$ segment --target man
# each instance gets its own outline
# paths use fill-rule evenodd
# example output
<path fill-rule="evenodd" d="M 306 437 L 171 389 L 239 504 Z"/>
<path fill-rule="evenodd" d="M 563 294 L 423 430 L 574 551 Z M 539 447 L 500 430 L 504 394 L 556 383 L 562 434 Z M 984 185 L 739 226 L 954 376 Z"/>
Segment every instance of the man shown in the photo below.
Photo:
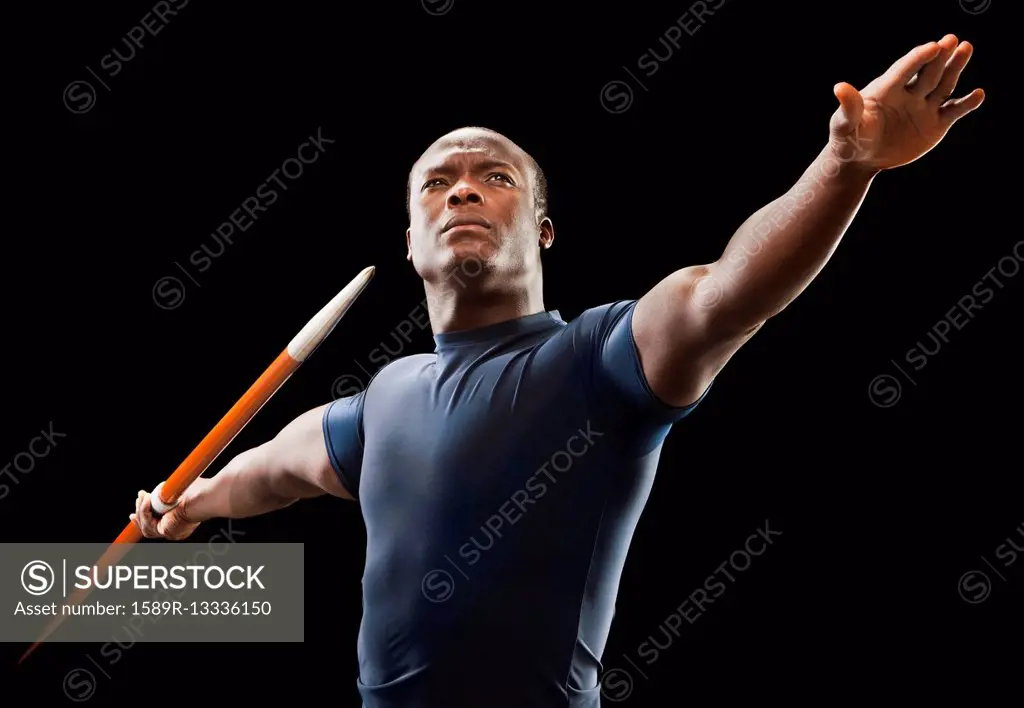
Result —
<path fill-rule="evenodd" d="M 133 516 L 147 538 L 185 539 L 205 519 L 253 517 L 320 494 L 358 501 L 368 531 L 357 686 L 365 705 L 402 708 L 476 706 L 599 706 L 601 664 L 627 549 L 652 484 L 663 441 L 672 426 L 695 409 L 733 353 L 798 295 L 825 265 L 878 172 L 911 162 L 935 146 L 954 122 L 982 104 L 982 91 L 949 101 L 973 48 L 949 35 L 912 50 L 861 91 L 843 82 L 833 89 L 840 105 L 831 118 L 827 143 L 792 190 L 754 214 L 733 235 L 719 261 L 676 270 L 641 298 L 594 307 L 568 324 L 543 305 L 541 252 L 554 242 L 543 173 L 533 159 L 505 137 L 484 129 L 462 128 L 439 139 L 413 164 L 409 185 L 408 259 L 424 282 L 435 344 L 435 353 L 404 356 L 381 369 L 365 390 L 312 409 L 285 427 L 273 440 L 236 456 L 215 477 L 197 480 L 171 512 L 156 520 L 148 493 L 140 491 Z"/>

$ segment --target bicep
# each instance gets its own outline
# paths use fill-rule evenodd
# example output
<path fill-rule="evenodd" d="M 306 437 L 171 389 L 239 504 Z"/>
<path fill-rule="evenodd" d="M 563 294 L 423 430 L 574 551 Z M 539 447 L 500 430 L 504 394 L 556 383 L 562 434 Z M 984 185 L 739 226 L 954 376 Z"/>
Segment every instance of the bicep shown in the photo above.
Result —
<path fill-rule="evenodd" d="M 728 361 L 760 327 L 737 329 L 728 327 L 719 313 L 722 289 L 712 276 L 708 266 L 693 266 L 675 272 L 661 281 L 637 302 L 632 321 L 632 331 L 645 377 L 652 390 L 660 398 L 673 406 L 688 406 L 699 400 Z"/>
<path fill-rule="evenodd" d="M 268 464 L 281 471 L 280 494 L 298 499 L 315 497 L 327 494 L 349 500 L 355 499 L 341 482 L 331 462 L 325 436 L 323 421 L 326 411 L 333 404 L 327 403 L 305 412 L 286 425 L 266 446 L 265 454 L 269 457 Z"/>

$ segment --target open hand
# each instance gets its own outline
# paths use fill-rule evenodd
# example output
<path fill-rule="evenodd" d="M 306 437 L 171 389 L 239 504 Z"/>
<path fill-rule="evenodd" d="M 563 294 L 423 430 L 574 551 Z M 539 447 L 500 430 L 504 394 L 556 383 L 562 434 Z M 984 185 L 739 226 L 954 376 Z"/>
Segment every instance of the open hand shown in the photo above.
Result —
<path fill-rule="evenodd" d="M 855 162 L 873 171 L 888 169 L 912 162 L 933 148 L 957 120 L 981 106 L 985 91 L 976 89 L 961 98 L 951 99 L 961 73 L 973 52 L 972 45 L 949 34 L 940 40 L 916 47 L 896 62 L 883 74 L 859 91 L 847 82 L 837 84 L 833 90 L 840 104 L 830 120 L 830 144 L 842 160 Z"/>

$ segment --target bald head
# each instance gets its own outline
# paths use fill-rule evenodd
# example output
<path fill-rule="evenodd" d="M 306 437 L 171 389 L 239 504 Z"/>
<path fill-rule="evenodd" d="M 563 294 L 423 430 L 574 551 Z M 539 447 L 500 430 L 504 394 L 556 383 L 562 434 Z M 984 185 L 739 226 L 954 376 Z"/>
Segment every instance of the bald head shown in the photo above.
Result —
<path fill-rule="evenodd" d="M 553 225 L 547 214 L 546 184 L 543 172 L 532 157 L 505 136 L 487 128 L 467 127 L 453 131 L 436 140 L 416 161 L 411 170 L 407 184 L 407 203 L 409 226 L 406 232 L 407 257 L 423 280 L 432 286 L 445 290 L 448 276 L 469 264 L 473 271 L 484 274 L 473 279 L 473 289 L 482 293 L 504 293 L 513 298 L 537 298 L 541 284 L 541 250 L 549 248 L 555 239 Z"/>
<path fill-rule="evenodd" d="M 424 152 L 411 168 L 407 179 L 406 200 L 407 215 L 411 216 L 411 200 L 413 192 L 413 182 L 418 175 L 433 167 L 442 153 L 451 149 L 487 152 L 498 159 L 506 160 L 522 171 L 530 183 L 538 222 L 547 216 L 548 200 L 548 190 L 545 174 L 533 157 L 505 136 L 489 128 L 470 126 L 454 130 L 439 138 L 430 146 Z"/>

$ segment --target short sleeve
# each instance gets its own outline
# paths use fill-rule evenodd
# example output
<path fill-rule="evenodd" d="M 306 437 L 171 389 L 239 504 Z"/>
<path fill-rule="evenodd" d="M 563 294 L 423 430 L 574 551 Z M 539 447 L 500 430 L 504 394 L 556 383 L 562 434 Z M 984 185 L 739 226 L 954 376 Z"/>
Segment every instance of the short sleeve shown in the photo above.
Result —
<path fill-rule="evenodd" d="M 581 315 L 581 338 L 591 359 L 588 366 L 591 385 L 596 399 L 619 408 L 622 412 L 659 426 L 671 425 L 687 416 L 703 401 L 710 389 L 710 385 L 695 402 L 683 407 L 672 406 L 660 399 L 652 390 L 644 373 L 632 329 L 632 318 L 637 300 L 626 300 L 592 308 Z"/>
<path fill-rule="evenodd" d="M 365 390 L 356 394 L 337 399 L 326 408 L 323 417 L 323 431 L 329 459 L 343 486 L 354 498 L 358 499 L 359 482 L 361 469 L 363 448 L 363 414 Z"/>

